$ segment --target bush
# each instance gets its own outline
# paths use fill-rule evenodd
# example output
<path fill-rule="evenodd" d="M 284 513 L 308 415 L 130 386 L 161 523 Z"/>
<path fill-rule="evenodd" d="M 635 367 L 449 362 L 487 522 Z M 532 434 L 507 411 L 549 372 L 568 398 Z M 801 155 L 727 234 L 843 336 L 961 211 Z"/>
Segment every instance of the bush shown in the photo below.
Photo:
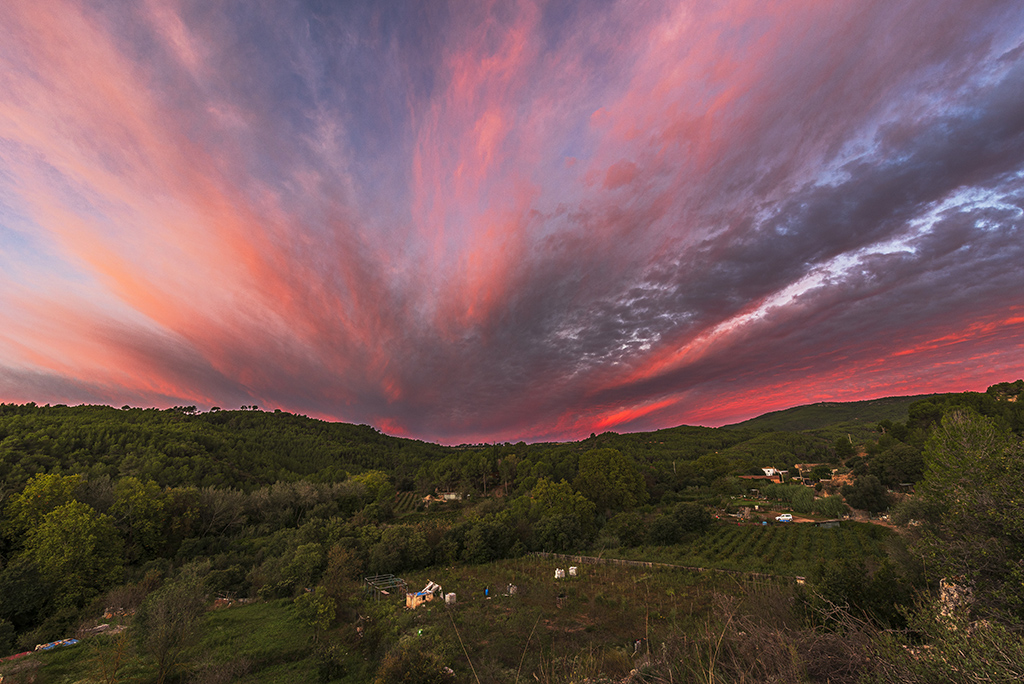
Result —
<path fill-rule="evenodd" d="M 671 516 L 662 514 L 654 518 L 649 526 L 647 538 L 650 544 L 665 546 L 675 544 L 679 542 L 681 538 L 681 532 L 674 518 Z"/>
<path fill-rule="evenodd" d="M 626 547 L 635 547 L 643 543 L 646 527 L 643 517 L 635 512 L 624 512 L 616 515 L 605 525 L 604 534 L 615 536 L 619 541 L 620 545 Z"/>
<path fill-rule="evenodd" d="M 447 675 L 444 665 L 436 654 L 418 649 L 413 645 L 407 643 L 391 651 L 383 660 L 373 684 L 444 684 L 453 680 Z"/>
<path fill-rule="evenodd" d="M 848 504 L 854 508 L 864 510 L 874 514 L 887 510 L 890 506 L 891 500 L 887 490 L 881 483 L 878 478 L 872 475 L 865 475 L 857 479 L 854 485 L 845 485 L 842 489 L 842 494 Z"/>
<path fill-rule="evenodd" d="M 790 504 L 794 511 L 806 514 L 812 512 L 814 505 L 814 491 L 801 485 L 798 490 L 794 490 L 790 502 Z"/>
<path fill-rule="evenodd" d="M 786 502 L 794 511 L 802 513 L 809 513 L 813 510 L 814 493 L 811 489 L 799 484 L 773 484 L 768 486 L 764 489 L 764 493 L 769 499 Z"/>
<path fill-rule="evenodd" d="M 672 516 L 682 532 L 702 534 L 707 531 L 711 524 L 712 520 L 710 515 L 705 507 L 695 504 L 682 502 L 676 505 L 672 512 Z"/>
<path fill-rule="evenodd" d="M 131 628 L 139 650 L 151 656 L 157 664 L 157 683 L 162 684 L 181 663 L 187 650 L 199 641 L 202 632 L 203 620 L 208 600 L 203 584 L 195 572 L 187 571 L 146 598 L 137 612 Z"/>
<path fill-rule="evenodd" d="M 1017 631 L 1002 625 L 985 622 L 971 622 L 963 616 L 942 616 L 937 606 L 921 606 L 910 615 L 910 626 L 917 638 L 910 644 L 901 632 L 881 632 L 876 635 L 874 653 L 877 669 L 868 681 L 883 683 L 899 681 L 909 684 L 929 684 L 933 682 L 948 682 L 956 684 L 979 684 L 992 682 L 1013 683 L 1024 681 L 1024 637 Z"/>
<path fill-rule="evenodd" d="M 830 496 L 815 500 L 813 509 L 815 513 L 833 518 L 838 518 L 846 515 L 848 509 L 845 503 L 837 496 Z"/>

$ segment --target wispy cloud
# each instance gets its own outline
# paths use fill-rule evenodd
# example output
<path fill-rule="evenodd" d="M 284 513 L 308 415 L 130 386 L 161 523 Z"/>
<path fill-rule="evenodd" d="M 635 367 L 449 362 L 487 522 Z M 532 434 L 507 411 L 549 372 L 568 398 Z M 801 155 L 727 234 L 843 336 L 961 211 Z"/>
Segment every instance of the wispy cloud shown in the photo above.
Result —
<path fill-rule="evenodd" d="M 5 3 L 0 18 L 0 398 L 14 401 L 266 406 L 379 426 L 390 431 L 444 442 L 569 438 L 604 430 L 646 429 L 688 422 L 720 424 L 795 403 L 969 388 L 1018 377 L 1024 364 L 1024 239 L 1024 9 L 1014 2 L 546 3 L 441 4 L 365 3 L 311 10 L 305 3 L 89 3 L 57 0 Z"/>

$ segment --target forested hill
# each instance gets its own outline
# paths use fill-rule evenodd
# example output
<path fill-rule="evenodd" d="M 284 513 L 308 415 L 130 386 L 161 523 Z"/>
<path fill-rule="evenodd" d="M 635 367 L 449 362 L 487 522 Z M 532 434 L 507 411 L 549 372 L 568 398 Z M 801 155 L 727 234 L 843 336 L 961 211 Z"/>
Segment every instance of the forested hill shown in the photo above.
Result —
<path fill-rule="evenodd" d="M 854 402 L 820 402 L 767 413 L 740 423 L 724 426 L 723 429 L 750 429 L 794 432 L 841 428 L 872 427 L 885 421 L 923 427 L 935 423 L 949 406 L 967 406 L 984 415 L 998 418 L 1017 433 L 1024 431 L 1024 406 L 1016 402 L 1024 387 L 1023 381 L 994 384 L 984 392 L 943 393 L 888 397 Z"/>
<path fill-rule="evenodd" d="M 248 491 L 278 482 L 342 482 L 352 475 L 372 471 L 385 472 L 398 491 L 477 488 L 486 491 L 488 479 L 524 482 L 529 486 L 541 478 L 573 479 L 579 454 L 598 448 L 614 448 L 645 466 L 649 485 L 655 493 L 704 484 L 723 475 L 757 469 L 760 465 L 832 460 L 832 442 L 848 432 L 823 426 L 798 434 L 760 425 L 714 428 L 684 426 L 643 433 L 604 433 L 576 442 L 530 444 L 522 443 L 450 447 L 384 435 L 370 426 L 328 422 L 280 411 L 267 412 L 256 409 L 197 411 L 191 406 L 163 410 L 82 405 L 77 407 L 0 404 L 0 478 L 9 490 L 18 490 L 36 473 L 80 474 L 89 480 L 135 477 L 165 487 L 218 487 Z M 866 421 L 858 427 L 866 435 L 876 428 Z"/>
<path fill-rule="evenodd" d="M 1022 382 L 996 384 L 987 391 L 885 398 L 858 402 L 813 404 L 770 413 L 737 425 L 715 428 L 684 426 L 651 432 L 620 434 L 608 432 L 577 442 L 538 444 L 504 444 L 451 447 L 385 435 L 370 426 L 328 422 L 280 411 L 267 412 L 256 409 L 196 411 L 195 407 L 177 407 L 165 410 L 92 406 L 48 406 L 0 404 L 0 478 L 8 489 L 18 490 L 36 473 L 80 474 L 89 479 L 132 476 L 164 486 L 228 487 L 247 491 L 279 481 L 341 482 L 353 474 L 374 470 L 386 472 L 399 492 L 454 487 L 478 480 L 484 490 L 489 478 L 508 480 L 510 468 L 529 483 L 543 477 L 572 479 L 579 454 L 595 448 L 614 448 L 646 466 L 648 483 L 655 491 L 705 484 L 719 476 L 743 472 L 763 466 L 835 460 L 837 440 L 864 441 L 882 424 L 899 423 L 922 434 L 952 405 L 966 405 L 997 419 L 1018 434 L 1024 431 L 1024 404 L 1016 402 Z"/>
<path fill-rule="evenodd" d="M 280 411 L 238 410 L 198 413 L 194 407 L 176 407 L 168 410 L 81 406 L 73 407 L 0 404 L 0 479 L 17 488 L 35 473 L 44 472 L 79 473 L 89 478 L 133 476 L 167 486 L 214 486 L 247 489 L 280 481 L 306 480 L 324 482 L 345 480 L 346 473 L 375 469 L 402 471 L 402 465 L 445 454 L 451 450 L 434 444 L 387 436 L 368 426 L 326 422 Z"/>
<path fill-rule="evenodd" d="M 743 422 L 723 427 L 795 431 L 814 430 L 847 423 L 861 424 L 865 425 L 884 421 L 903 422 L 907 420 L 909 407 L 917 401 L 940 395 L 914 395 L 910 396 L 898 396 L 851 402 L 822 402 L 766 413 Z"/>

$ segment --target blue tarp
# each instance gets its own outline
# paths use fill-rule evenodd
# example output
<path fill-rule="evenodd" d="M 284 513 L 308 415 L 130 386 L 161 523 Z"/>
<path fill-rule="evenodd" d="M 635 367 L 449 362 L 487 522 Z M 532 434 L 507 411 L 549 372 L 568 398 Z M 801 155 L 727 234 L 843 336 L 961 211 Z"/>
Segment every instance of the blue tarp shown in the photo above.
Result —
<path fill-rule="evenodd" d="M 59 647 L 73 645 L 78 643 L 78 640 L 73 638 L 70 638 L 48 643 L 35 646 L 35 651 L 47 651 Z"/>

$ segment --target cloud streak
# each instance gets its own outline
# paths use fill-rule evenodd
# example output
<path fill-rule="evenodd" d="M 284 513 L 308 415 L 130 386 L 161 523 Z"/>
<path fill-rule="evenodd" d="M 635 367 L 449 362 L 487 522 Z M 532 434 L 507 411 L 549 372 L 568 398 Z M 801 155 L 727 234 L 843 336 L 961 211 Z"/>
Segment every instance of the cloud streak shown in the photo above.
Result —
<path fill-rule="evenodd" d="M 722 424 L 797 403 L 973 388 L 1019 376 L 1024 363 L 1024 254 L 1024 11 L 1014 2 L 808 2 L 634 3 L 354 4 L 324 9 L 304 3 L 144 3 L 131 7 L 55 0 L 7 3 L 0 11 L 0 320 L 0 398 L 11 401 L 232 405 L 255 404 L 377 426 L 389 432 L 445 442 L 575 438 L 593 431 L 649 429 L 684 423 Z"/>

